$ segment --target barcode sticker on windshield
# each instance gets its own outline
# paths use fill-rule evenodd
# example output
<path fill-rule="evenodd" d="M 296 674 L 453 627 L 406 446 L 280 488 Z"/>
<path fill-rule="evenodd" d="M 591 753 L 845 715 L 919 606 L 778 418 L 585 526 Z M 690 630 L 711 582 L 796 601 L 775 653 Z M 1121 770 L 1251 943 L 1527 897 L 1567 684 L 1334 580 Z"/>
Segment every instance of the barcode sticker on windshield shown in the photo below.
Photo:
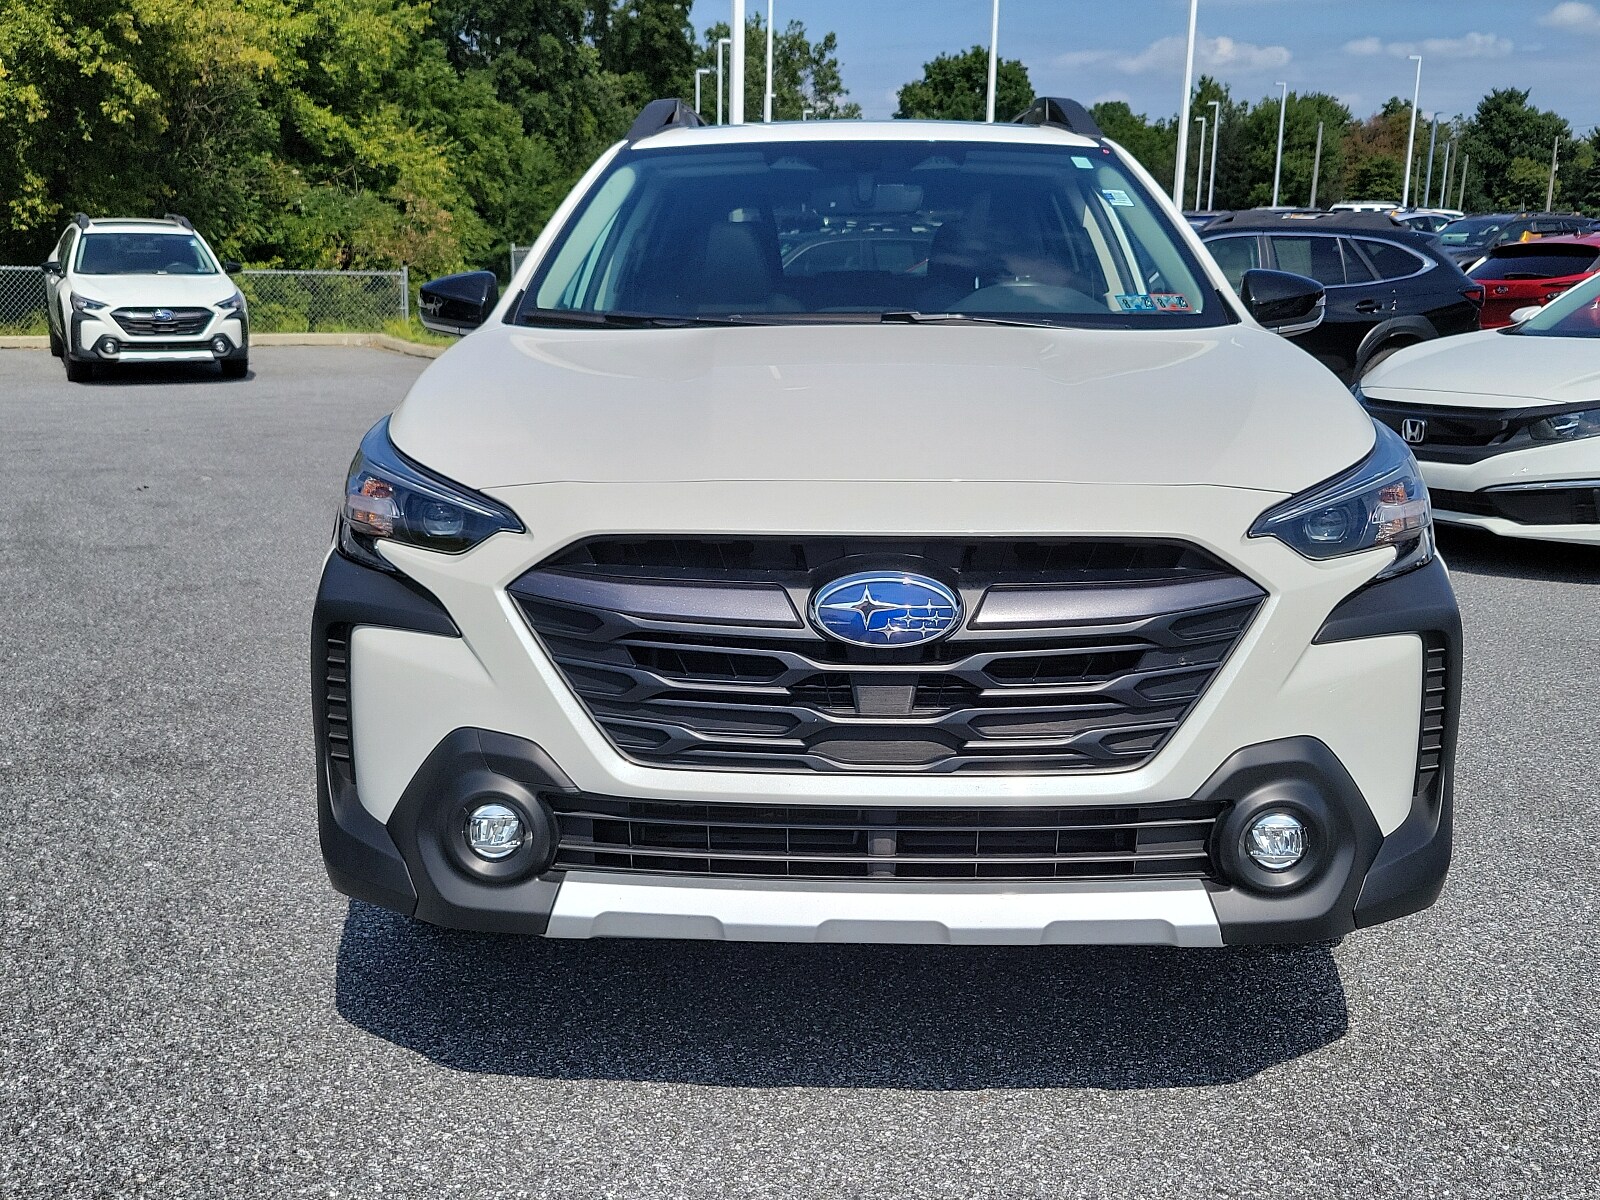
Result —
<path fill-rule="evenodd" d="M 1120 294 L 1115 297 L 1123 312 L 1154 312 L 1159 311 L 1154 297 L 1143 294 Z"/>
<path fill-rule="evenodd" d="M 1153 293 L 1151 297 L 1159 311 L 1184 313 L 1192 311 L 1189 300 L 1185 295 L 1177 293 Z"/>
<path fill-rule="evenodd" d="M 1135 207 L 1135 202 L 1127 192 L 1119 189 L 1106 189 L 1101 193 L 1107 201 L 1114 206 L 1121 207 Z"/>

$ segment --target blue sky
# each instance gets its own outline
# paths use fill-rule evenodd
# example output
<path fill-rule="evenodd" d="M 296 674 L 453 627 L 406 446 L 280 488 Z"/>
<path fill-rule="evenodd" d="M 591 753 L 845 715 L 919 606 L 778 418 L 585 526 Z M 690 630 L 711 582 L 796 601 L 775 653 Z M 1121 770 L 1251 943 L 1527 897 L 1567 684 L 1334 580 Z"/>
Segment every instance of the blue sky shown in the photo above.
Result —
<path fill-rule="evenodd" d="M 1255 99 L 1275 93 L 1274 80 L 1288 80 L 1293 89 L 1331 91 L 1364 117 L 1393 95 L 1411 95 L 1415 68 L 1408 54 L 1424 54 L 1421 112 L 1470 113 L 1486 90 L 1499 86 L 1531 87 L 1533 103 L 1564 114 L 1580 133 L 1600 124 L 1600 1 L 1556 0 L 1201 0 L 1199 66 L 1229 83 L 1235 95 Z M 1152 115 L 1176 112 L 1181 96 L 1188 0 L 1001 0 L 1001 53 L 1025 61 L 1037 91 L 1084 100 L 1121 99 Z M 922 63 L 940 52 L 988 43 L 990 0 L 777 0 L 777 23 L 800 18 L 813 33 L 837 31 L 844 80 L 869 117 L 891 116 L 897 87 L 920 74 Z M 694 0 L 693 15 L 697 30 L 728 15 L 729 0 Z M 765 12 L 766 0 L 747 0 L 748 8 Z"/>

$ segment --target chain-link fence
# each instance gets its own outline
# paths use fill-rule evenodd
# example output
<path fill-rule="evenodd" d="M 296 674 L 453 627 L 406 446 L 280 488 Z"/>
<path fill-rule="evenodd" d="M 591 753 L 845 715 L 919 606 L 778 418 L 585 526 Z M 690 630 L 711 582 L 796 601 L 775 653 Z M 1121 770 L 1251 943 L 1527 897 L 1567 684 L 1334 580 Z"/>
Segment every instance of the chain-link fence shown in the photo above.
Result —
<path fill-rule="evenodd" d="M 409 271 L 312 271 L 263 269 L 239 271 L 234 277 L 247 301 L 252 329 L 259 332 L 367 332 L 381 330 L 390 321 L 408 318 L 410 310 Z"/>
<path fill-rule="evenodd" d="M 232 276 L 247 299 L 252 331 L 267 333 L 322 332 L 373 332 L 382 330 L 388 322 L 410 317 L 410 283 L 408 270 L 386 271 L 311 271 L 259 269 L 239 271 Z M 46 334 L 46 295 L 42 271 L 35 266 L 0 266 L 0 334 Z"/>
<path fill-rule="evenodd" d="M 46 316 L 46 295 L 43 272 L 36 266 L 0 266 L 0 335 L 41 335 L 47 333 Z"/>

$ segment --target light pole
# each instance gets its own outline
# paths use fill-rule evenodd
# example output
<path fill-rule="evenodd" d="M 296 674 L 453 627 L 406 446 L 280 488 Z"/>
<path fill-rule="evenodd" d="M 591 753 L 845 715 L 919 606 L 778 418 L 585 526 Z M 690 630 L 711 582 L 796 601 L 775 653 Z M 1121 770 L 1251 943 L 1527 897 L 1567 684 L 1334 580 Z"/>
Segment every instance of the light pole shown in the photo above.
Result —
<path fill-rule="evenodd" d="M 1215 191 L 1218 145 L 1220 141 L 1221 115 L 1220 116 L 1221 101 L 1215 101 L 1208 102 L 1213 111 L 1212 138 L 1207 207 L 1207 211 L 1215 211 Z"/>
<path fill-rule="evenodd" d="M 1553 210 L 1553 205 L 1559 157 L 1560 136 L 1558 135 L 1554 142 L 1546 205 L 1544 211 L 1549 212 Z"/>
<path fill-rule="evenodd" d="M 1320 167 L 1322 155 L 1324 138 L 1324 122 L 1319 121 L 1318 128 L 1309 206 L 1313 210 L 1317 208 L 1317 200 L 1320 177 Z"/>
<path fill-rule="evenodd" d="M 1201 128 L 1197 157 L 1195 203 L 1195 209 L 1199 210 L 1201 205 L 1204 180 L 1205 152 L 1208 119 L 1204 116 L 1194 118 Z"/>
<path fill-rule="evenodd" d="M 1450 178 L 1451 180 L 1452 157 L 1456 139 L 1452 138 L 1446 144 L 1443 167 L 1443 177 L 1441 187 L 1439 208 L 1443 208 L 1448 205 Z"/>
<path fill-rule="evenodd" d="M 1411 110 L 1410 131 L 1405 162 L 1406 166 L 1401 207 L 1406 208 L 1410 207 L 1411 181 L 1417 120 L 1420 97 L 1420 81 L 1424 57 L 1420 55 L 1409 55 L 1409 59 L 1417 63 L 1413 104 Z"/>
<path fill-rule="evenodd" d="M 1427 206 L 1432 196 L 1432 185 L 1435 163 L 1435 157 L 1438 128 L 1438 114 L 1436 111 L 1431 118 L 1431 124 L 1430 145 L 1428 153 L 1428 164 L 1423 192 L 1423 206 Z"/>
<path fill-rule="evenodd" d="M 773 119 L 774 93 L 773 82 L 774 60 L 774 0 L 768 0 L 766 38 L 766 83 L 763 107 L 763 122 L 770 123 Z"/>
<path fill-rule="evenodd" d="M 707 75 L 715 73 L 715 69 L 710 67 L 696 69 L 695 74 L 694 92 L 695 100 L 695 109 L 698 114 L 702 111 L 702 78 Z"/>
<path fill-rule="evenodd" d="M 717 125 L 724 124 L 725 68 L 725 51 L 731 42 L 731 38 L 720 38 L 717 43 L 717 64 L 716 68 L 717 80 Z"/>
<path fill-rule="evenodd" d="M 1000 0 L 993 0 L 992 5 L 991 36 L 989 50 L 987 77 L 986 123 L 994 123 L 996 119 L 997 67 Z"/>
<path fill-rule="evenodd" d="M 1287 94 L 1287 81 L 1276 81 L 1282 90 L 1277 139 L 1277 146 L 1272 205 L 1275 208 L 1279 206 L 1281 193 L 1281 180 L 1284 144 L 1285 122 Z"/>
<path fill-rule="evenodd" d="M 731 25 L 731 79 L 729 111 L 730 123 L 737 125 L 745 124 L 746 35 L 745 20 L 746 0 L 732 0 Z"/>
<path fill-rule="evenodd" d="M 808 106 L 802 106 L 801 115 L 801 120 L 804 121 L 808 120 L 815 110 Z"/>
<path fill-rule="evenodd" d="M 1198 11 L 1198 0 L 1190 0 L 1186 61 L 1176 157 L 1173 196 L 1174 205 L 1181 209 L 1187 168 L 1188 138 L 1191 113 Z"/>
<path fill-rule="evenodd" d="M 1457 208 L 1465 212 L 1465 195 L 1468 171 L 1470 167 L 1470 153 L 1463 153 L 1462 170 Z"/>

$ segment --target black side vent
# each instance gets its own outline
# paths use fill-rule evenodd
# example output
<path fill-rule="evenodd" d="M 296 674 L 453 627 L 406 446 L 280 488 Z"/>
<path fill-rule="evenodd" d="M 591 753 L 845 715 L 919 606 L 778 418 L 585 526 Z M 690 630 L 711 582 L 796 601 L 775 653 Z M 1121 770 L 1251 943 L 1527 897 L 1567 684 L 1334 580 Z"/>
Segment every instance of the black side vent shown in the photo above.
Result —
<path fill-rule="evenodd" d="M 1438 780 L 1444 765 L 1444 747 L 1447 717 L 1449 684 L 1447 648 L 1442 638 L 1429 634 L 1424 640 L 1425 666 L 1422 699 L 1422 714 L 1415 793 L 1418 797 L 1435 795 Z"/>
<path fill-rule="evenodd" d="M 353 781 L 354 769 L 352 751 L 350 708 L 349 625 L 329 628 L 326 638 L 326 663 L 323 683 L 327 709 L 328 758 L 334 763 L 341 765 Z"/>

